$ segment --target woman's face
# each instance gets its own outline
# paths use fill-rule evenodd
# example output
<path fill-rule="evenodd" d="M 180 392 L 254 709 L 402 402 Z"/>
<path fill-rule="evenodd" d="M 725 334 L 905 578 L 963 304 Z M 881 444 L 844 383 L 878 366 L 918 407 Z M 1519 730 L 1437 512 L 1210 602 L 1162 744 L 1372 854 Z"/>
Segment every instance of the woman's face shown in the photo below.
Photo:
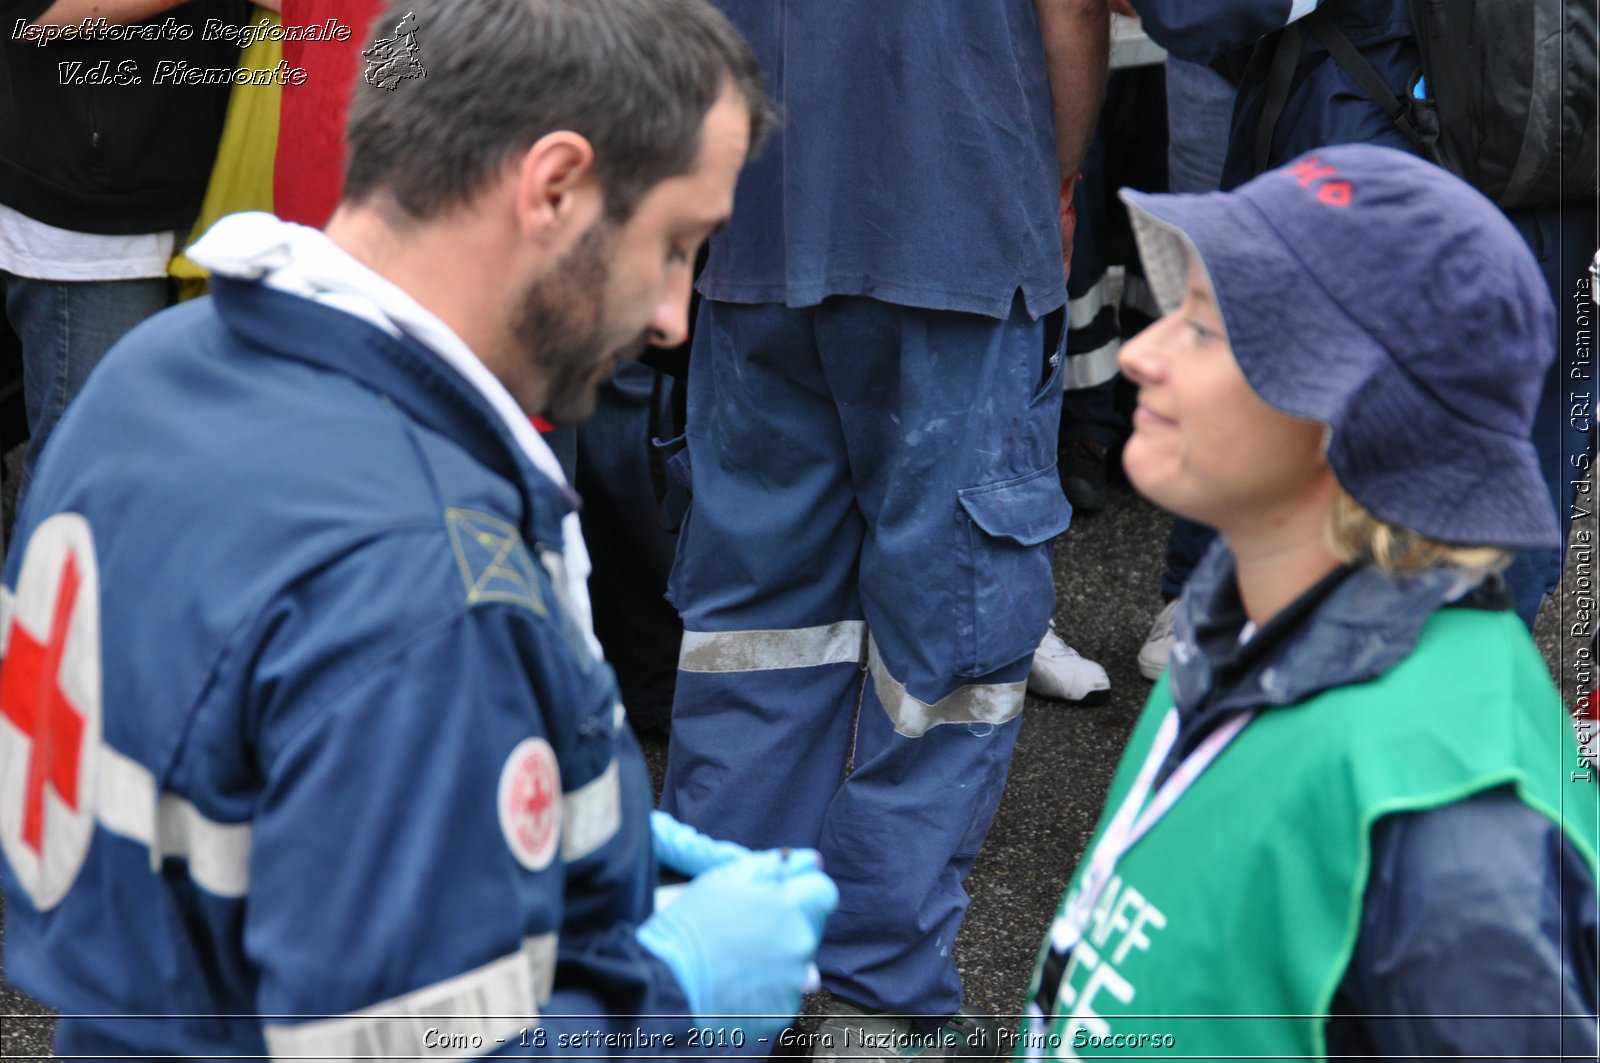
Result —
<path fill-rule="evenodd" d="M 1191 259 L 1183 304 L 1157 321 L 1122 347 L 1119 368 L 1139 389 L 1132 436 L 1123 455 L 1130 482 L 1147 498 L 1170 511 L 1226 532 L 1263 530 L 1285 522 L 1307 505 L 1324 505 L 1334 479 L 1323 455 L 1323 426 L 1284 415 L 1266 404 L 1249 386 L 1234 357 L 1209 282 L 1197 259 Z"/>

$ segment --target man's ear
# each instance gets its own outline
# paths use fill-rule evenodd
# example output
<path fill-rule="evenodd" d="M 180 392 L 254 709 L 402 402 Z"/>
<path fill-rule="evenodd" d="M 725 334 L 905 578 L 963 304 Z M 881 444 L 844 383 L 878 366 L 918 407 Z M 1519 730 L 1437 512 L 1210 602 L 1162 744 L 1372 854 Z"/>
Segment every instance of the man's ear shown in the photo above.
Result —
<path fill-rule="evenodd" d="M 542 137 L 522 156 L 518 169 L 516 208 L 519 225 L 525 237 L 542 242 L 560 243 L 585 230 L 599 216 L 603 201 L 603 190 L 594 169 L 594 149 L 586 137 L 570 131 L 557 131 Z"/>

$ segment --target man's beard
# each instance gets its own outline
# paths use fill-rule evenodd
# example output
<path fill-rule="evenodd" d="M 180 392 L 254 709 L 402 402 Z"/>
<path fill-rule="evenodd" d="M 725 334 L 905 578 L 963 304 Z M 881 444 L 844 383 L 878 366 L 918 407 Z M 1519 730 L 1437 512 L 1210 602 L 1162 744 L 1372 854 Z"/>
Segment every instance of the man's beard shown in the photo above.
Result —
<path fill-rule="evenodd" d="M 600 221 L 592 225 L 568 254 L 526 291 L 515 333 L 522 349 L 533 356 L 548 385 L 541 417 L 562 427 L 577 425 L 593 414 L 596 398 L 597 376 L 602 370 L 638 353 L 646 344 L 646 331 L 622 344 L 608 343 L 608 281 L 618 227 L 612 222 Z"/>

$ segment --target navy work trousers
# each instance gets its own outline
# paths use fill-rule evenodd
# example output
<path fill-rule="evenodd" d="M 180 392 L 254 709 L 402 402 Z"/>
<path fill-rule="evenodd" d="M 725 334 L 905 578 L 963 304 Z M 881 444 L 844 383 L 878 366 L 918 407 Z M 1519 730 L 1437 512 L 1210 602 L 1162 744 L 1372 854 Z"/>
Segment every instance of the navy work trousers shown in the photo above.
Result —
<path fill-rule="evenodd" d="M 1054 465 L 1061 390 L 1061 314 L 1031 321 L 1018 302 L 1008 321 L 844 297 L 807 308 L 703 302 L 690 371 L 687 450 L 673 460 L 693 491 L 669 590 L 685 624 L 663 807 L 699 829 L 753 846 L 817 846 L 843 895 L 818 958 L 828 989 L 858 1004 L 885 1011 L 943 1016 L 959 1011 L 962 990 L 950 950 L 968 902 L 962 885 L 998 806 L 1018 728 L 1029 664 L 1054 607 L 1048 542 L 1070 521 Z"/>

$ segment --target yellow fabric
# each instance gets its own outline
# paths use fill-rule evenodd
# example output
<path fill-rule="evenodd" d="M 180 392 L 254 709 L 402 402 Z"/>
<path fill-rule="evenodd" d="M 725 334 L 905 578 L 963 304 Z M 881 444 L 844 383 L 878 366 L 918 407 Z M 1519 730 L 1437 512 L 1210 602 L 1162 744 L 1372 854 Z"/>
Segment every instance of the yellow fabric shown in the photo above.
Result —
<path fill-rule="evenodd" d="M 218 152 L 200 213 L 184 247 L 194 244 L 221 216 L 244 211 L 272 211 L 274 206 L 273 172 L 279 129 L 281 86 L 273 85 L 236 84 L 232 90 Z M 179 299 L 187 299 L 207 294 L 209 272 L 180 253 L 171 261 L 169 272 L 179 283 Z M 247 69 L 275 69 L 282 56 L 282 41 L 259 38 L 241 53 L 240 66 Z M 258 6 L 252 21 L 269 20 L 274 25 L 279 24 L 279 15 Z"/>

